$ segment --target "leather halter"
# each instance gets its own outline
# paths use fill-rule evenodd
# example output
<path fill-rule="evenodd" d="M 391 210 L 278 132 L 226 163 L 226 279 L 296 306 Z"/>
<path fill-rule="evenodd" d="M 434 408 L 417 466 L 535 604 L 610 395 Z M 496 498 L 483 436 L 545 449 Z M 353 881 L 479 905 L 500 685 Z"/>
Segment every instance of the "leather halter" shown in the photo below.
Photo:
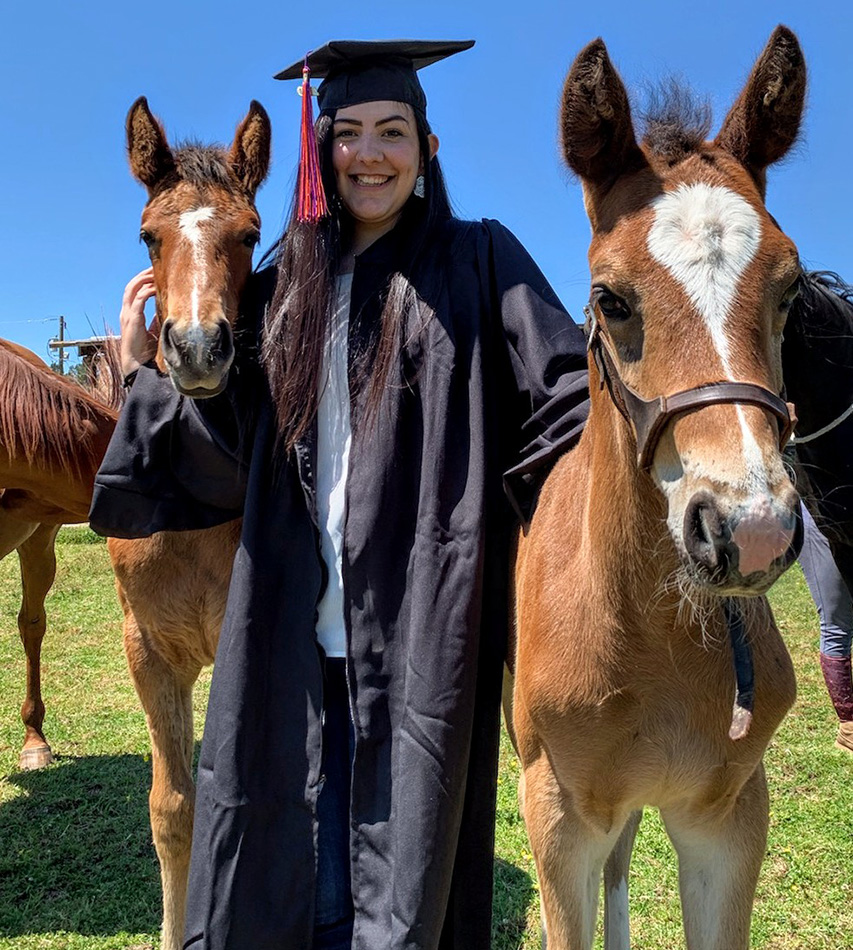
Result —
<path fill-rule="evenodd" d="M 638 462 L 640 469 L 647 471 L 651 468 L 656 448 L 667 423 L 677 417 L 714 404 L 740 404 L 753 405 L 763 409 L 776 418 L 779 423 L 779 440 L 780 450 L 787 444 L 796 423 L 795 407 L 763 387 L 753 383 L 726 381 L 708 383 L 667 396 L 645 399 L 622 380 L 602 327 L 591 306 L 587 305 L 583 308 L 587 319 L 584 329 L 587 340 L 587 348 L 594 358 L 603 386 L 605 382 L 616 407 L 633 428 L 637 444 Z"/>

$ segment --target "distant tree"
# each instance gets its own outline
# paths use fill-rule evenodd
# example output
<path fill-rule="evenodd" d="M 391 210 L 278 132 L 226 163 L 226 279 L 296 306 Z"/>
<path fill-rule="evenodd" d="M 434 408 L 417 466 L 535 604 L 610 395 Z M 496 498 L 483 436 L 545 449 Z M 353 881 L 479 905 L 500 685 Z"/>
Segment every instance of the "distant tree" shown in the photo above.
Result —
<path fill-rule="evenodd" d="M 86 387 L 88 380 L 87 372 L 83 361 L 78 361 L 72 364 L 67 359 L 63 375 Z M 50 369 L 56 373 L 60 373 L 60 365 L 58 361 L 54 361 L 50 363 Z"/>

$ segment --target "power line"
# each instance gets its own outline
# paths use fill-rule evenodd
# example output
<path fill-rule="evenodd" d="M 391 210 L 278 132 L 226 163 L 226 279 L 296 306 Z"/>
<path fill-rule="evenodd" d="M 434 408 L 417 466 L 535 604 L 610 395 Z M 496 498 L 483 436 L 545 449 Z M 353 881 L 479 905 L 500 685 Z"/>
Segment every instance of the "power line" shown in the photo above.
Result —
<path fill-rule="evenodd" d="M 59 317 L 49 317 L 48 318 L 12 321 L 5 321 L 7 320 L 0 321 L 0 326 L 12 325 L 44 323 L 49 322 L 55 322 Z"/>

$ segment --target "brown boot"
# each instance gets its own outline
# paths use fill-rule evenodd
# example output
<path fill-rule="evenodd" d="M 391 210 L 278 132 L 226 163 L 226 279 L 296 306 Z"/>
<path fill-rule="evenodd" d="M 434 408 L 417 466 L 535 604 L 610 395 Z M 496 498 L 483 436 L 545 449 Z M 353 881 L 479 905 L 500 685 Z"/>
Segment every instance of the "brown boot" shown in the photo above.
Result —
<path fill-rule="evenodd" d="M 840 723 L 835 745 L 839 748 L 849 752 L 853 754 L 853 721 L 840 722 Z"/>
<path fill-rule="evenodd" d="M 836 742 L 837 747 L 853 753 L 853 676 L 851 676 L 851 657 L 840 658 L 827 656 L 820 653 L 820 664 L 829 695 L 840 721 Z"/>

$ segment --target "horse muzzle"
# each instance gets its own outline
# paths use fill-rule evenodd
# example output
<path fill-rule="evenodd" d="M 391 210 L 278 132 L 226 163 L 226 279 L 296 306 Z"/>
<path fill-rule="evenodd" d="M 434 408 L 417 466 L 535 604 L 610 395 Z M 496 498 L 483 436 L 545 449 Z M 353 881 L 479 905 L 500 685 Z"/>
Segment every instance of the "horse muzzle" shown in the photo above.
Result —
<path fill-rule="evenodd" d="M 705 490 L 694 494 L 685 508 L 682 537 L 682 557 L 692 579 L 700 586 L 731 595 L 762 595 L 796 558 L 802 541 L 802 525 L 796 492 L 792 489 L 780 499 L 774 501 L 768 496 L 759 496 L 726 512 L 716 497 Z"/>
<path fill-rule="evenodd" d="M 160 337 L 160 347 L 162 358 L 169 373 L 173 385 L 178 392 L 193 398 L 207 398 L 217 395 L 224 390 L 235 353 L 233 331 L 227 320 L 221 318 L 209 327 L 198 324 L 187 328 L 182 322 L 170 317 L 163 324 Z"/>

